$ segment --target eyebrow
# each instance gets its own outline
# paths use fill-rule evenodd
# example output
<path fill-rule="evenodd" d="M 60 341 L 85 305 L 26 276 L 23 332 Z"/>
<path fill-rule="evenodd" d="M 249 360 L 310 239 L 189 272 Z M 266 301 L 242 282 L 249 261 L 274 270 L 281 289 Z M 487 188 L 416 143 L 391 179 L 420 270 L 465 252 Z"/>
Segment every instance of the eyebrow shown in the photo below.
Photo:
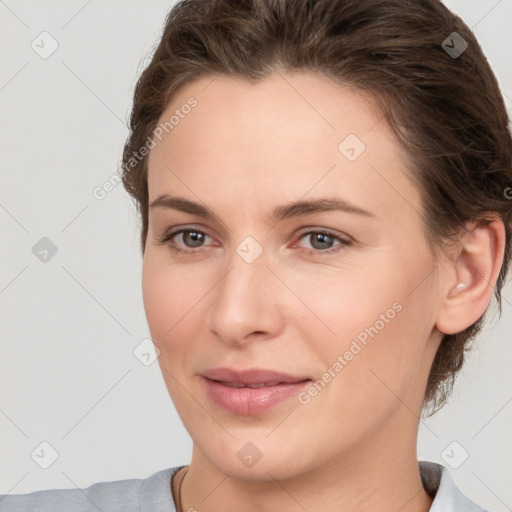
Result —
<path fill-rule="evenodd" d="M 368 211 L 341 198 L 321 198 L 319 199 L 306 201 L 302 200 L 284 205 L 276 207 L 269 217 L 271 221 L 277 221 L 298 216 L 329 211 L 342 211 L 347 213 L 370 217 L 375 217 L 375 214 Z M 208 208 L 198 203 L 193 202 L 183 198 L 163 194 L 159 196 L 149 204 L 149 209 L 162 208 L 172 209 L 199 216 L 205 219 L 220 221 L 220 218 Z"/>

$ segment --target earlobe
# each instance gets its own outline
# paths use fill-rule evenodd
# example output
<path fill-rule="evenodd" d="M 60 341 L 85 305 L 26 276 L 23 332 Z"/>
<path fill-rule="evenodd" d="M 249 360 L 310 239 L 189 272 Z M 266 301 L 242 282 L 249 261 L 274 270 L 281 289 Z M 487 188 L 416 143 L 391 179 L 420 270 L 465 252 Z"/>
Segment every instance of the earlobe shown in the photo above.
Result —
<path fill-rule="evenodd" d="M 505 236 L 505 228 L 500 218 L 489 222 L 473 222 L 460 238 L 458 256 L 451 261 L 445 263 L 441 287 L 441 303 L 438 313 L 435 327 L 443 334 L 454 334 L 462 331 L 478 320 L 486 311 L 492 296 L 504 258 Z"/>

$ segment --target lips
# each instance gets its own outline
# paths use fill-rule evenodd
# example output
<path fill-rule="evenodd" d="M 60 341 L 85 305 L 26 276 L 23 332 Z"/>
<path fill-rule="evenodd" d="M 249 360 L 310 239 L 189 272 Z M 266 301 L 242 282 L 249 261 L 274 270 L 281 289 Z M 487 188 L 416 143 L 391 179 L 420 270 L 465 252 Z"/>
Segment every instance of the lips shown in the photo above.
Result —
<path fill-rule="evenodd" d="M 267 382 L 263 383 L 249 384 L 245 384 L 241 382 L 230 382 L 218 381 L 225 385 L 229 387 L 237 388 L 241 388 L 246 387 L 254 389 L 264 387 L 268 387 L 275 386 L 281 383 L 280 381 Z"/>
<path fill-rule="evenodd" d="M 264 387 L 273 386 L 284 383 L 296 383 L 310 379 L 306 376 L 296 376 L 271 370 L 261 369 L 238 370 L 229 368 L 216 368 L 204 371 L 202 375 L 208 379 L 218 381 L 227 384 L 231 384 L 235 387 Z"/>
<path fill-rule="evenodd" d="M 305 376 L 296 376 L 270 370 L 259 369 L 241 370 L 226 368 L 215 368 L 203 372 L 202 376 L 206 386 L 207 394 L 214 404 L 230 412 L 243 415 L 251 415 L 258 414 L 297 394 L 312 380 Z"/>

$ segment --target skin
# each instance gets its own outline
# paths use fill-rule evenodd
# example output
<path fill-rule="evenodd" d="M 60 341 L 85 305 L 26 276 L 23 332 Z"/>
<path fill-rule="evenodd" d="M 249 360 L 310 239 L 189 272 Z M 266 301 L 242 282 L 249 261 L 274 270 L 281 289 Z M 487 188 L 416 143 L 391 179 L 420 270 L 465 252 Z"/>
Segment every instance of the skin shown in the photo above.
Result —
<path fill-rule="evenodd" d="M 429 250 L 420 217 L 420 192 L 408 178 L 408 162 L 371 98 L 310 73 L 279 72 L 255 84 L 223 76 L 202 78 L 181 88 L 160 118 L 164 121 L 192 95 L 199 104 L 150 150 L 148 166 L 149 202 L 164 193 L 208 206 L 220 219 L 213 220 L 167 208 L 150 208 L 142 277 L 144 305 L 152 339 L 160 351 L 159 362 L 168 391 L 193 442 L 193 455 L 182 485 L 182 510 L 215 511 L 337 511 L 388 511 L 429 511 L 432 501 L 421 485 L 416 454 L 418 425 L 428 374 L 443 333 L 458 332 L 476 320 L 487 308 L 503 255 L 504 231 L 500 220 L 485 227 L 474 224 L 458 245 L 434 258 Z M 200 373 L 212 367 L 269 368 L 318 380 L 363 330 L 373 324 L 397 302 L 402 308 L 306 406 L 293 397 L 256 416 L 244 416 L 221 409 L 207 397 Z M 313 213 L 274 222 L 267 217 L 277 205 L 324 197 L 342 198 L 372 213 L 372 217 L 341 211 Z M 202 245 L 181 234 L 173 237 L 174 245 L 190 253 L 177 253 L 157 241 L 180 226 L 206 233 Z M 367 149 L 352 163 L 337 148 L 348 134 L 357 134 Z M 253 263 L 246 262 L 235 250 L 247 236 L 252 236 L 264 250 Z M 238 459 L 237 452 L 249 441 L 261 451 L 261 459 L 249 469 Z M 338 238 L 322 246 L 306 231 L 327 229 L 352 244 L 343 246 Z M 181 478 L 173 479 L 174 494 Z"/>

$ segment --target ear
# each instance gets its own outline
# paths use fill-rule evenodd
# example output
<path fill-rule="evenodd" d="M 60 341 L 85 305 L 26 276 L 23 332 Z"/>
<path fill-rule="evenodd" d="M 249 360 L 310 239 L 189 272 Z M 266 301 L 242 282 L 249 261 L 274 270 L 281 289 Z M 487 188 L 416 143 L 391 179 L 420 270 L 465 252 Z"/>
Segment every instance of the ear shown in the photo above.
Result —
<path fill-rule="evenodd" d="M 504 258 L 505 238 L 505 227 L 500 218 L 495 219 L 489 222 L 472 222 L 466 226 L 467 230 L 461 237 L 454 253 L 443 261 L 442 278 L 440 282 L 441 290 L 441 303 L 439 308 L 435 326 L 443 334 L 454 334 L 462 331 L 478 320 L 484 313 L 490 302 Z"/>

